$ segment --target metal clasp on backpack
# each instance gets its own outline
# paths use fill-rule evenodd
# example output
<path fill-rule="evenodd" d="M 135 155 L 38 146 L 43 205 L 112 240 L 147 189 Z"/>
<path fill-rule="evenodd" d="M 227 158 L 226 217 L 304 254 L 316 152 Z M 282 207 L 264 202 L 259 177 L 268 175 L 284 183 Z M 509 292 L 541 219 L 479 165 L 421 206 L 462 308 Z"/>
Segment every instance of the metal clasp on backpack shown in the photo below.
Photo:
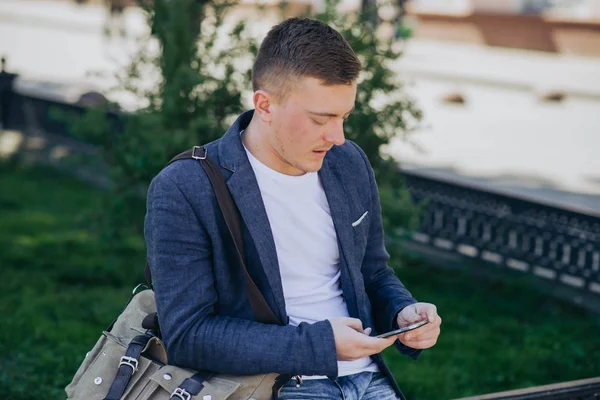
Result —
<path fill-rule="evenodd" d="M 143 283 L 140 284 L 139 284 L 133 289 L 132 294 L 133 295 L 135 295 L 140 288 L 143 288 L 143 290 L 149 289 L 147 285 Z"/>
<path fill-rule="evenodd" d="M 194 146 L 192 150 L 191 158 L 198 160 L 202 160 L 206 159 L 207 154 L 207 150 L 208 149 L 204 148 L 204 153 L 202 156 L 198 156 L 196 155 L 196 151 L 197 149 L 201 149 L 201 146 Z"/>
<path fill-rule="evenodd" d="M 184 389 L 179 387 L 174 390 L 174 391 L 171 395 L 170 399 L 176 398 L 176 397 L 182 400 L 190 400 L 191 398 L 191 394 Z"/>
<path fill-rule="evenodd" d="M 119 363 L 119 367 L 122 365 L 126 365 L 132 368 L 132 375 L 137 371 L 138 367 L 138 360 L 132 357 L 124 356 L 122 356 Z"/>

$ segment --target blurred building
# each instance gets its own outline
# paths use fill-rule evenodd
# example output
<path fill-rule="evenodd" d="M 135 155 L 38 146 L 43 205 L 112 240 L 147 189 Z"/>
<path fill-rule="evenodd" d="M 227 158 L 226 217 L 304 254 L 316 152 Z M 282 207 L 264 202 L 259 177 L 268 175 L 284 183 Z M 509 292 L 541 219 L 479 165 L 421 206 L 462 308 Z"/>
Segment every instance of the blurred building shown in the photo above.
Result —
<path fill-rule="evenodd" d="M 414 30 L 416 37 L 448 41 L 454 41 L 579 55 L 600 56 L 600 0 L 561 0 L 554 1 L 546 0 L 413 0 L 408 3 L 408 12 L 416 21 Z"/>
<path fill-rule="evenodd" d="M 600 110 L 600 0 L 537 1 L 533 0 L 411 0 L 407 4 L 408 24 L 412 29 L 413 37 L 406 45 L 405 55 L 396 66 L 422 107 L 425 115 L 425 128 L 415 135 L 415 147 L 398 140 L 389 150 L 405 163 L 442 176 L 533 196 L 539 201 L 554 201 L 600 211 L 600 165 L 591 149 L 600 147 L 600 121 L 595 110 Z"/>

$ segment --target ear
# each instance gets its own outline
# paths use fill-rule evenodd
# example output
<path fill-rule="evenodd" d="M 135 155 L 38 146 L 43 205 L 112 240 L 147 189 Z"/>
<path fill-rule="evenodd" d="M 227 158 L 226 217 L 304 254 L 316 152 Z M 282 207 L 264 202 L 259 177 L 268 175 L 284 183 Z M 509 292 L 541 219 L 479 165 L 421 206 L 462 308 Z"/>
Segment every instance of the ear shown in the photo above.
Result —
<path fill-rule="evenodd" d="M 254 93 L 253 98 L 253 102 L 255 110 L 255 115 L 258 115 L 262 121 L 268 124 L 272 121 L 273 103 L 273 98 L 271 94 L 263 90 L 259 90 Z"/>

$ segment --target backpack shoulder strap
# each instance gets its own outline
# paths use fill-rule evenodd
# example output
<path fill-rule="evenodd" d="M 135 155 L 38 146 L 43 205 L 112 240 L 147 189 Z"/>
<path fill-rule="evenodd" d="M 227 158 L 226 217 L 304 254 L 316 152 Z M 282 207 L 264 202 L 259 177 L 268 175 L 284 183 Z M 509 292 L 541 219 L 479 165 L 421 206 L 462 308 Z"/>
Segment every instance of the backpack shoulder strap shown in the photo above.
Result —
<path fill-rule="evenodd" d="M 195 146 L 191 149 L 181 153 L 174 157 L 167 165 L 179 160 L 190 159 L 194 159 L 198 160 L 209 178 L 228 229 L 233 239 L 236 250 L 245 280 L 246 288 L 251 306 L 256 319 L 260 322 L 281 325 L 281 321 L 276 317 L 248 272 L 246 267 L 244 253 L 242 223 L 241 217 L 227 186 L 225 179 L 218 166 L 212 159 L 208 157 L 207 150 L 204 146 Z M 146 278 L 151 283 L 150 270 L 147 263 L 145 272 Z"/>

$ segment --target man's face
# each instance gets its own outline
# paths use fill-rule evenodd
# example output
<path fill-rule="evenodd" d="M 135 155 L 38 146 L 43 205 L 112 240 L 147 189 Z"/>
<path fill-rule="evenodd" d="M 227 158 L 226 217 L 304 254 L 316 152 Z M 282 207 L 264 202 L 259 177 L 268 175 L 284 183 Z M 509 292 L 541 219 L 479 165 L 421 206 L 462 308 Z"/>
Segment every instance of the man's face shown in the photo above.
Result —
<path fill-rule="evenodd" d="M 286 99 L 279 103 L 272 104 L 272 115 L 271 128 L 268 139 L 272 151 L 275 158 L 278 171 L 290 175 L 301 175 L 307 172 L 316 172 L 321 168 L 326 153 L 335 145 L 342 145 L 345 141 L 343 129 L 343 123 L 353 109 L 356 95 L 356 84 L 327 86 L 323 85 L 320 80 L 313 78 L 300 78 Z"/>

